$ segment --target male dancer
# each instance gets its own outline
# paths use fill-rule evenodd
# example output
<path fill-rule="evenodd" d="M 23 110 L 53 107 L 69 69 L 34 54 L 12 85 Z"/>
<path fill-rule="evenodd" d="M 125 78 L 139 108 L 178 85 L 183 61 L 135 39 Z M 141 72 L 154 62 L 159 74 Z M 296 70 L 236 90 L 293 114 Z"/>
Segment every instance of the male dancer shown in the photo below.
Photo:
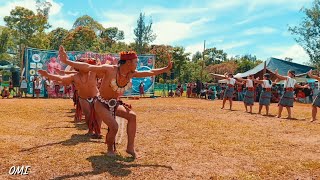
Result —
<path fill-rule="evenodd" d="M 80 70 L 79 69 L 77 73 L 74 73 L 67 75 L 62 76 L 58 75 L 49 74 L 48 72 L 43 70 L 39 70 L 39 73 L 43 76 L 47 77 L 53 80 L 60 81 L 64 84 L 69 84 L 74 83 L 76 88 L 77 88 L 79 98 L 79 102 L 81 107 L 80 111 L 84 111 L 85 119 L 89 129 L 88 135 L 92 135 L 93 138 L 101 138 L 100 132 L 101 130 L 101 120 L 96 118 L 95 116 L 94 109 L 94 103 L 99 93 L 97 86 L 97 73 L 95 72 L 85 72 Z M 80 61 L 85 61 L 89 63 L 95 64 L 95 62 L 91 60 L 80 59 Z M 77 112 L 75 113 L 80 113 L 81 115 L 81 112 Z"/>
<path fill-rule="evenodd" d="M 60 45 L 59 53 L 61 62 L 71 66 L 84 72 L 100 73 L 104 75 L 102 81 L 100 89 L 99 88 L 100 94 L 98 97 L 98 101 L 95 102 L 95 107 L 96 115 L 107 124 L 109 130 L 106 137 L 106 141 L 108 148 L 107 156 L 115 156 L 115 150 L 113 146 L 118 129 L 118 125 L 115 119 L 115 116 L 119 116 L 128 120 L 127 128 L 128 142 L 126 152 L 134 157 L 137 157 L 134 147 L 134 142 L 136 131 L 136 114 L 131 110 L 129 106 L 122 102 L 119 98 L 128 89 L 132 86 L 131 79 L 135 77 L 138 78 L 158 75 L 169 71 L 172 67 L 171 57 L 168 54 L 168 66 L 164 68 L 154 69 L 153 70 L 140 72 L 136 71 L 138 60 L 137 54 L 133 51 L 120 53 L 120 59 L 117 65 L 110 65 L 104 64 L 100 66 L 85 64 L 87 63 L 74 62 L 67 59 L 67 55 L 63 47 Z"/>

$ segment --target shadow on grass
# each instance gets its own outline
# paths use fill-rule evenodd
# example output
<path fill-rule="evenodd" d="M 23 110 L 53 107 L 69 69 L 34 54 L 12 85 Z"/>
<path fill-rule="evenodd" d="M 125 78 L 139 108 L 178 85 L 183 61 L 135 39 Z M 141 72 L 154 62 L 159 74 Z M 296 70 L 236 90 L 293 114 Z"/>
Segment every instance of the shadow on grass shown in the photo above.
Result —
<path fill-rule="evenodd" d="M 73 134 L 70 139 L 63 141 L 41 145 L 30 148 L 20 150 L 20 152 L 32 151 L 33 150 L 45 147 L 55 146 L 56 145 L 71 146 L 76 145 L 82 143 L 89 143 L 87 142 L 94 143 L 105 143 L 101 141 L 93 141 L 91 140 L 91 136 L 83 134 L 79 135 L 80 134 Z"/>
<path fill-rule="evenodd" d="M 55 180 L 60 180 L 72 178 L 82 177 L 90 175 L 96 175 L 101 174 L 106 172 L 115 177 L 124 177 L 129 175 L 132 173 L 130 169 L 130 168 L 135 167 L 139 168 L 140 167 L 166 168 L 172 170 L 171 166 L 160 165 L 136 164 L 131 164 L 129 163 L 134 161 L 134 158 L 130 157 L 125 157 L 118 155 L 115 157 L 109 157 L 105 154 L 101 154 L 103 155 L 96 156 L 92 156 L 86 159 L 91 163 L 93 170 L 88 172 L 81 172 L 69 175 L 65 175 L 53 178 Z"/>

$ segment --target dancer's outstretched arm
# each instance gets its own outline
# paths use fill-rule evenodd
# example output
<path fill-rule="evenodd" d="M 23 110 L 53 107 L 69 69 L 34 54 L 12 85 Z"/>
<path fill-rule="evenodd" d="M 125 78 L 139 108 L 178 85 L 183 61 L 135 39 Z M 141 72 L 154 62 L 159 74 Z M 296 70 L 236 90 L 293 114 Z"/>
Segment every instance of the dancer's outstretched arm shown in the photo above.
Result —
<path fill-rule="evenodd" d="M 316 80 L 320 81 L 320 77 L 316 76 L 312 74 L 312 70 L 311 69 L 308 73 L 308 76 L 314 79 L 318 79 Z"/>
<path fill-rule="evenodd" d="M 48 78 L 53 80 L 55 81 L 59 81 L 65 84 L 71 84 L 73 82 L 74 78 L 74 74 L 66 75 L 63 76 L 50 74 L 47 71 L 43 70 L 38 70 L 38 72 L 41 76 L 48 77 Z"/>
<path fill-rule="evenodd" d="M 280 75 L 279 76 L 278 69 L 276 69 L 274 73 L 275 73 L 276 77 L 280 80 L 286 80 L 287 78 L 287 77 Z"/>
<path fill-rule="evenodd" d="M 263 84 L 265 82 L 263 80 L 259 80 L 259 77 L 255 79 L 253 79 L 254 82 L 259 84 Z"/>
<path fill-rule="evenodd" d="M 95 72 L 99 74 L 101 73 L 105 73 L 105 72 L 110 70 L 114 67 L 113 66 L 105 64 L 103 65 L 97 66 L 99 65 L 91 65 L 86 63 L 80 62 L 76 62 L 68 60 L 68 59 L 67 55 L 63 46 L 60 46 L 59 49 L 59 53 L 60 61 L 75 68 L 76 69 L 78 69 L 84 72 L 88 72 L 90 71 Z"/>
<path fill-rule="evenodd" d="M 163 68 L 154 69 L 149 71 L 144 71 L 138 72 L 140 71 L 136 71 L 133 73 L 133 77 L 145 77 L 154 76 L 167 72 L 172 68 L 172 64 L 170 55 L 168 55 L 168 66 Z"/>

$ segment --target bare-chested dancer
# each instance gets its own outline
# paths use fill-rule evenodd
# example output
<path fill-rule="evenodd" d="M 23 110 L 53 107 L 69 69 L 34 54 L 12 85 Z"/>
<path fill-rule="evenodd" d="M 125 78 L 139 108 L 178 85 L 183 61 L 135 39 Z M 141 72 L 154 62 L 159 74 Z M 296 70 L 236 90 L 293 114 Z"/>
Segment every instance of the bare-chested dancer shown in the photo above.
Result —
<path fill-rule="evenodd" d="M 107 156 L 115 156 L 115 150 L 113 146 L 118 129 L 118 125 L 115 119 L 115 116 L 119 116 L 128 120 L 127 128 L 128 142 L 126 152 L 130 154 L 134 157 L 138 157 L 134 147 L 134 143 L 136 131 L 136 114 L 131 110 L 129 106 L 122 102 L 119 98 L 125 91 L 130 88 L 132 84 L 131 79 L 135 77 L 140 78 L 142 77 L 155 76 L 169 71 L 172 67 L 171 57 L 168 54 L 168 66 L 164 68 L 154 69 L 153 70 L 140 72 L 136 71 L 138 60 L 137 54 L 133 51 L 120 53 L 120 60 L 118 65 L 106 65 L 106 64 L 99 66 L 78 62 L 74 62 L 67 59 L 67 55 L 62 45 L 59 50 L 60 60 L 64 63 L 82 71 L 85 72 L 99 73 L 104 74 L 100 89 L 100 96 L 98 96 L 98 100 L 95 104 L 95 110 L 97 117 L 105 122 L 109 128 L 106 138 L 106 141 L 108 148 Z"/>
<path fill-rule="evenodd" d="M 97 99 L 97 97 L 99 93 L 97 86 L 97 73 L 95 72 L 85 72 L 80 70 L 76 73 L 69 74 L 64 76 L 58 75 L 49 74 L 48 72 L 43 70 L 39 70 L 39 73 L 43 76 L 47 77 L 53 80 L 60 81 L 64 84 L 69 84 L 74 83 L 76 88 L 78 92 L 80 105 L 83 112 L 85 116 L 85 119 L 89 129 L 88 135 L 92 135 L 93 138 L 101 138 L 101 119 L 95 117 L 94 108 L 94 104 Z M 91 64 L 95 62 L 94 61 L 90 59 L 89 60 L 85 60 L 86 62 Z"/>

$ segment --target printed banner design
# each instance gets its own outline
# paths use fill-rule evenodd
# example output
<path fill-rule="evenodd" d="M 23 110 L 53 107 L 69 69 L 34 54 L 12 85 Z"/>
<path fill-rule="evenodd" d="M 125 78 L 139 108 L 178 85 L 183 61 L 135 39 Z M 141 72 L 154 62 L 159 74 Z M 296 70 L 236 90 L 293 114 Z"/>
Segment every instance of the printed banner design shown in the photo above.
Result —
<path fill-rule="evenodd" d="M 28 94 L 33 94 L 33 83 L 34 79 L 38 77 L 42 83 L 42 87 L 40 91 L 40 96 L 43 97 L 44 95 L 44 87 L 45 79 L 38 75 L 38 69 L 47 70 L 51 74 L 58 74 L 55 69 L 66 70 L 66 71 L 71 70 L 71 67 L 59 62 L 61 61 L 59 59 L 58 51 L 48 50 L 43 50 L 31 48 L 26 48 L 24 56 L 24 66 L 25 68 L 24 75 L 28 81 Z M 119 54 L 102 54 L 90 52 L 68 51 L 67 54 L 70 60 L 74 61 L 82 57 L 93 57 L 99 61 L 103 64 L 117 64 L 119 58 Z M 139 95 L 139 86 L 143 82 L 145 95 L 154 95 L 154 77 L 148 77 L 146 78 L 133 78 L 132 81 L 133 85 L 131 89 L 127 90 L 124 95 L 127 96 L 135 95 Z M 137 71 L 145 71 L 150 70 L 154 68 L 155 60 L 155 55 L 138 55 L 138 62 Z"/>

